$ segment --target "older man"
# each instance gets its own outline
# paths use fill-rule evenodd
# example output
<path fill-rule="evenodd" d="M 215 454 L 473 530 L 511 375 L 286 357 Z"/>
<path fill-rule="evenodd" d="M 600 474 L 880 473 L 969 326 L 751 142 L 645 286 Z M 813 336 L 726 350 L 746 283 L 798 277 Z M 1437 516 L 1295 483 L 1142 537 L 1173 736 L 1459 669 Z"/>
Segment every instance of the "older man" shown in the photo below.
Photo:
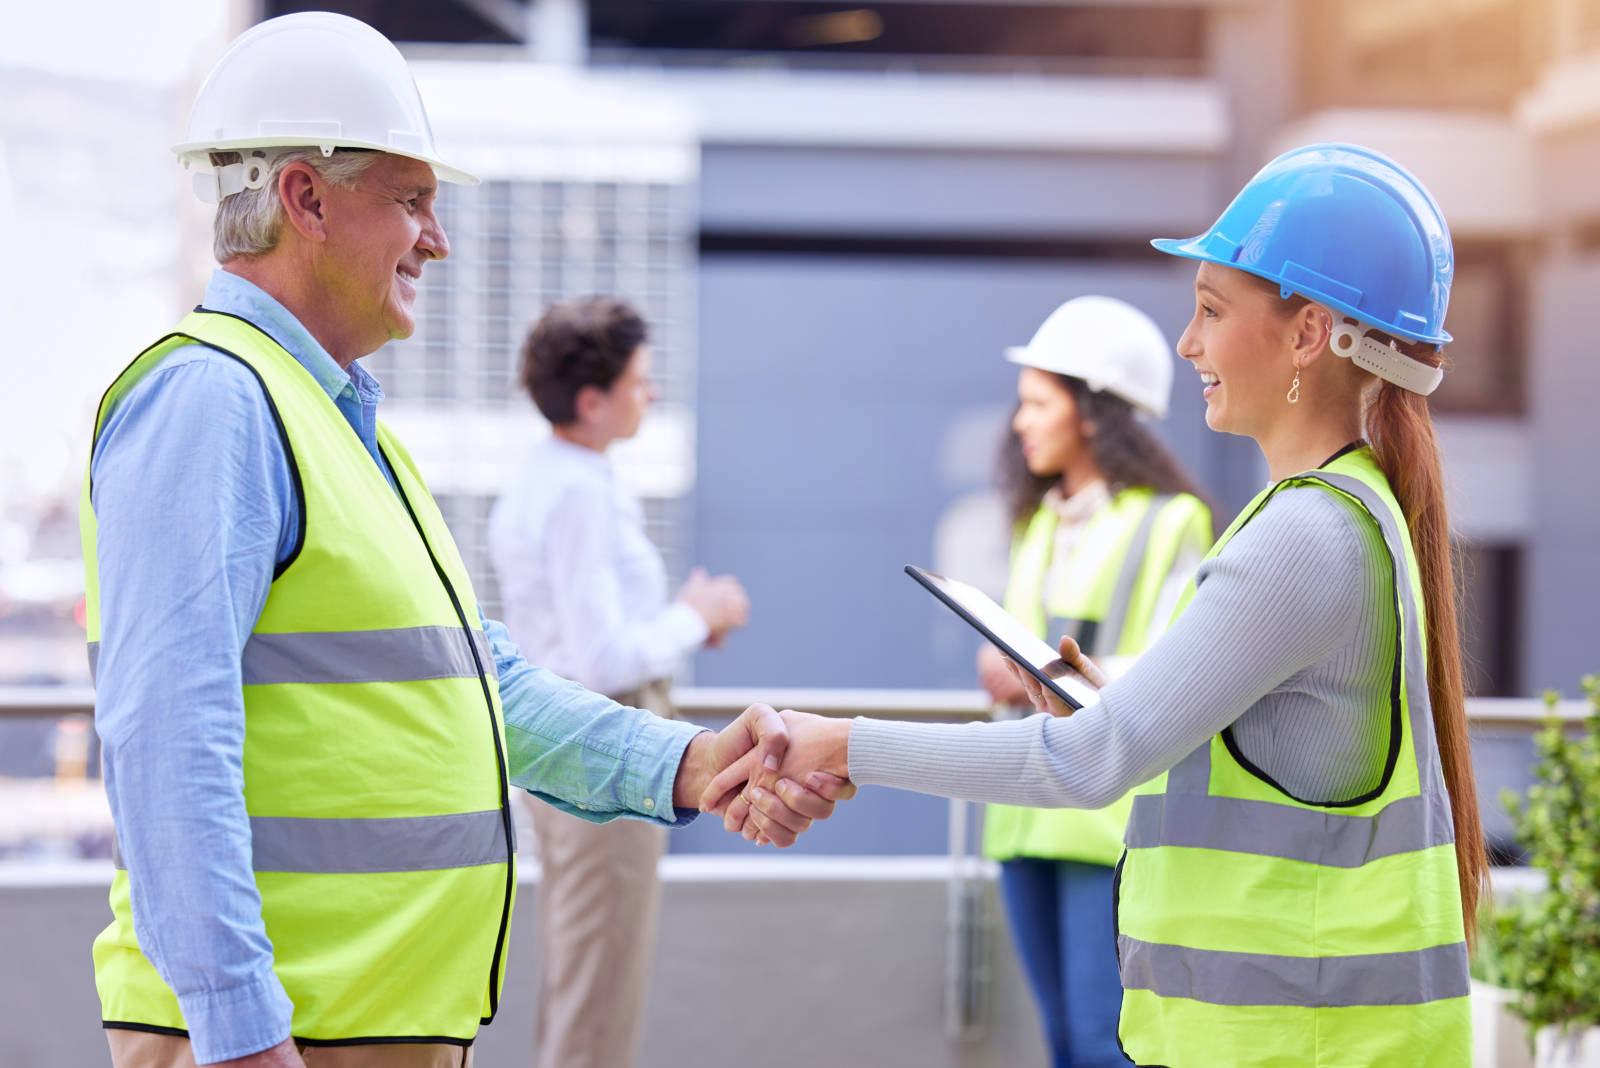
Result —
<path fill-rule="evenodd" d="M 692 818 L 713 772 L 759 744 L 776 756 L 785 738 L 772 710 L 755 707 L 719 737 L 621 705 L 525 664 L 499 624 L 483 620 L 450 535 L 404 447 L 374 418 L 382 391 L 356 360 L 412 330 L 415 284 L 426 262 L 449 254 L 434 208 L 435 180 L 476 181 L 438 161 L 420 101 L 399 53 L 375 31 L 344 17 L 309 13 L 265 22 L 236 41 L 207 75 L 181 153 L 215 165 L 200 181 L 220 202 L 214 231 L 218 270 L 200 307 L 123 371 L 101 402 L 82 512 L 97 711 L 119 850 L 110 924 L 93 947 L 105 1023 L 116 1068 L 187 1066 L 436 1066 L 469 1064 L 472 1037 L 496 1011 L 515 884 L 508 782 L 585 819 L 641 818 L 672 827 Z M 782 844 L 832 808 L 822 796 L 796 793 L 793 807 L 760 831 Z"/>

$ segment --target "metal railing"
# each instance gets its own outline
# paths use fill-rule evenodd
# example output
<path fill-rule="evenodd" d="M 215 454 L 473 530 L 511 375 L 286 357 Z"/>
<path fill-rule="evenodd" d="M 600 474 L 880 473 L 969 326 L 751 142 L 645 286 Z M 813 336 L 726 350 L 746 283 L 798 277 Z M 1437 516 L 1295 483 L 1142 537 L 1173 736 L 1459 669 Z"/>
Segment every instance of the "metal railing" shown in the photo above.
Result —
<path fill-rule="evenodd" d="M 694 720 L 735 717 L 752 703 L 765 703 L 780 709 L 791 708 L 832 717 L 868 716 L 873 718 L 951 722 L 964 722 L 988 719 L 991 702 L 982 690 L 934 689 L 865 689 L 758 687 L 677 687 L 672 696 L 681 714 Z M 41 718 L 93 715 L 94 709 L 93 687 L 39 686 L 0 686 L 0 717 Z M 1474 725 L 1537 728 L 1547 715 L 1543 701 L 1530 698 L 1480 698 L 1467 699 L 1467 715 Z M 1559 702 L 1555 714 L 1565 721 L 1580 721 L 1590 713 L 1587 701 L 1570 700 Z"/>
<path fill-rule="evenodd" d="M 944 1011 L 946 1033 L 955 1040 L 981 1039 L 988 1025 L 993 967 L 992 931 L 995 922 L 986 885 L 993 868 L 977 855 L 975 830 L 981 817 L 967 801 L 949 801 L 949 860 Z M 731 719 L 756 702 L 836 717 L 870 716 L 876 718 L 959 723 L 988 719 L 991 710 L 988 696 L 981 690 L 920 690 L 752 687 L 678 687 L 672 695 L 681 715 L 699 722 Z M 55 719 L 60 726 L 57 748 L 58 777 L 84 777 L 88 722 L 94 711 L 94 690 L 87 687 L 0 686 L 0 717 Z M 1498 731 L 1537 729 L 1548 715 L 1542 700 L 1475 698 L 1466 703 L 1472 724 Z M 1586 701 L 1562 701 L 1555 710 L 1558 718 L 1571 722 L 1583 719 L 1590 711 Z"/>

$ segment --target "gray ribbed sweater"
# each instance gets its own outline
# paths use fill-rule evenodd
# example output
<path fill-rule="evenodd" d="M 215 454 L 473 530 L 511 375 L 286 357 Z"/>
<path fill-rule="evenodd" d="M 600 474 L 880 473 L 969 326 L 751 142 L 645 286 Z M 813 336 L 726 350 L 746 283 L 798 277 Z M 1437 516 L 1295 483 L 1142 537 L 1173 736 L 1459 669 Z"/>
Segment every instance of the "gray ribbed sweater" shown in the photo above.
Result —
<path fill-rule="evenodd" d="M 1388 557 L 1373 522 L 1357 517 L 1356 506 L 1315 487 L 1292 487 L 1279 492 L 1216 556 L 1198 568 L 1196 597 L 1174 626 L 1092 705 L 1065 719 L 1035 715 L 1019 721 L 949 725 L 855 720 L 849 742 L 849 769 L 853 781 L 966 799 L 1038 807 L 1100 808 L 1170 767 L 1231 724 L 1242 754 L 1296 797 L 1317 802 L 1356 797 L 1378 783 L 1388 742 L 1389 696 L 1396 624 Z"/>

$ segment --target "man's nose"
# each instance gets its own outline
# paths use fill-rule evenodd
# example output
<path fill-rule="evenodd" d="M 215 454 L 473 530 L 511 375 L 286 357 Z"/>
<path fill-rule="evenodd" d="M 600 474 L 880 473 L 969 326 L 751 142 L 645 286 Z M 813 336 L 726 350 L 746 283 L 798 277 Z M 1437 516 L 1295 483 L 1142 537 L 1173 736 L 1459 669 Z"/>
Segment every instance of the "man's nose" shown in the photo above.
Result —
<path fill-rule="evenodd" d="M 441 260 L 449 256 L 450 251 L 449 242 L 442 225 L 434 213 L 429 211 L 423 224 L 416 246 L 432 259 Z"/>

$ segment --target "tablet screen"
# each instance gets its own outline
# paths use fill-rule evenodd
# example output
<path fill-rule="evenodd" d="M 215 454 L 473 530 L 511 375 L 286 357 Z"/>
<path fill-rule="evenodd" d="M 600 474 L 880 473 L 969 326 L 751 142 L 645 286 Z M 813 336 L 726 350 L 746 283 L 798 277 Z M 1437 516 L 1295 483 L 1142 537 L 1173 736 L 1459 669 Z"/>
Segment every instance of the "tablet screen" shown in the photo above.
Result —
<path fill-rule="evenodd" d="M 1059 653 L 985 594 L 974 587 L 914 566 L 906 566 L 905 571 L 963 618 L 1005 653 L 1053 690 L 1072 708 L 1081 708 L 1097 700 L 1097 691 L 1087 680 L 1061 660 Z"/>

